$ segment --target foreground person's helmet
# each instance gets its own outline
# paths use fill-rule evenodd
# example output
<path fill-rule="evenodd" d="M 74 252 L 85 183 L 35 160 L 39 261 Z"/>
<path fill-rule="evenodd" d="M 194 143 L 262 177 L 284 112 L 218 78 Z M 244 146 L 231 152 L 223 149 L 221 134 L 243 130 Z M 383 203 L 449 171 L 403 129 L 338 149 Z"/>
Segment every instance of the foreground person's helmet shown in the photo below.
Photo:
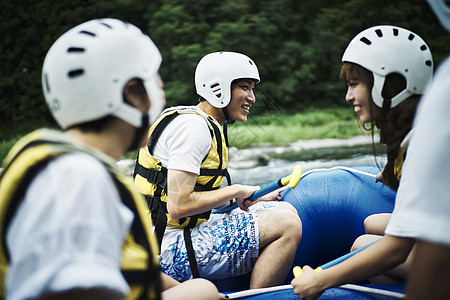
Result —
<path fill-rule="evenodd" d="M 151 102 L 150 117 L 153 122 L 164 107 L 164 99 L 157 82 L 157 73 L 162 60 L 160 53 L 151 39 L 138 28 L 131 24 L 115 19 L 99 19 L 86 22 L 70 30 L 64 34 L 52 45 L 45 59 L 42 72 L 42 82 L 45 99 L 55 119 L 63 129 L 79 124 L 99 119 L 109 115 L 115 116 L 136 127 L 147 126 L 143 124 L 142 112 L 124 102 L 123 97 L 123 90 L 126 83 L 130 80 L 135 78 L 142 79 Z"/>

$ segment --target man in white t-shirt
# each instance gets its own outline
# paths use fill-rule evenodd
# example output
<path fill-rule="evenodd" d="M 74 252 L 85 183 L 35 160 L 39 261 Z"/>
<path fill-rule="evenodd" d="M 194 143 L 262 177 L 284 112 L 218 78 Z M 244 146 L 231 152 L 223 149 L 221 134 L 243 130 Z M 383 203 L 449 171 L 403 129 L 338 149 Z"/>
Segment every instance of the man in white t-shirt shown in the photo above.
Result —
<path fill-rule="evenodd" d="M 146 197 L 156 223 L 156 232 L 161 243 L 161 264 L 163 272 L 179 280 L 201 277 L 212 279 L 221 279 L 251 273 L 250 288 L 271 286 L 283 283 L 289 271 L 301 237 L 301 223 L 296 211 L 290 204 L 271 201 L 253 201 L 247 200 L 259 187 L 234 184 L 222 187 L 223 179 L 230 179 L 227 170 L 228 155 L 227 148 L 226 126 L 234 121 L 245 122 L 252 106 L 255 102 L 254 87 L 260 80 L 257 66 L 247 55 L 231 52 L 216 52 L 204 56 L 197 65 L 195 79 L 197 94 L 201 97 L 198 106 L 176 107 L 166 109 L 151 128 L 148 146 L 140 150 L 135 171 L 135 181 L 139 189 Z M 235 200 L 240 208 L 224 214 L 210 214 L 213 209 L 226 205 Z M 259 200 L 278 200 L 281 194 L 277 191 Z"/>
<path fill-rule="evenodd" d="M 450 61 L 448 57 L 440 66 L 432 83 L 426 92 L 418 109 L 414 123 L 415 132 L 410 144 L 407 158 L 405 162 L 402 180 L 397 196 L 395 209 L 385 233 L 400 237 L 413 238 L 417 239 L 415 252 L 411 268 L 406 299 L 450 299 L 450 283 L 450 194 L 448 189 L 450 181 L 450 124 L 448 120 L 450 113 Z M 450 31 L 450 7 L 448 1 L 438 0 L 427 0 L 446 29 Z"/>
<path fill-rule="evenodd" d="M 157 48 L 148 36 L 135 26 L 116 19 L 100 19 L 87 22 L 75 27 L 64 34 L 52 45 L 44 61 L 42 76 L 44 95 L 51 113 L 64 132 L 45 129 L 37 130 L 24 137 L 15 145 L 6 158 L 0 176 L 0 230 L 3 242 L 0 248 L 0 298 L 13 299 L 124 299 L 218 299 L 219 295 L 214 285 L 206 280 L 191 281 L 181 284 L 160 272 L 157 241 L 151 237 L 151 223 L 148 218 L 146 204 L 130 178 L 122 174 L 114 164 L 126 151 L 135 150 L 145 143 L 150 118 L 155 119 L 165 103 L 158 72 L 162 58 Z"/>

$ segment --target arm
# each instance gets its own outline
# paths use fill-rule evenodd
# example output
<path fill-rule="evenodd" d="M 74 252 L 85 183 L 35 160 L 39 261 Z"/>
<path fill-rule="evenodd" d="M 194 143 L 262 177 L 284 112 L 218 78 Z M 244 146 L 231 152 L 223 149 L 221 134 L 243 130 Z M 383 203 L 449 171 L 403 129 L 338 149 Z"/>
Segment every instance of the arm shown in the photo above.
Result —
<path fill-rule="evenodd" d="M 302 275 L 296 278 L 292 282 L 295 293 L 304 299 L 314 299 L 320 296 L 324 290 L 341 285 L 346 283 L 357 282 L 382 273 L 396 266 L 405 261 L 414 244 L 414 240 L 385 235 L 381 240 L 345 261 L 335 266 L 320 272 L 313 271 L 310 267 L 306 266 Z"/>
<path fill-rule="evenodd" d="M 449 299 L 450 295 L 450 289 L 448 284 L 450 281 L 450 246 L 443 245 L 422 241 L 417 241 L 417 250 L 413 259 L 407 290 L 407 294 L 405 299 L 413 300 L 416 299 Z"/>
<path fill-rule="evenodd" d="M 252 201 L 244 200 L 254 193 L 260 187 L 241 185 L 236 184 L 215 190 L 211 191 L 198 192 L 194 192 L 194 187 L 198 176 L 194 173 L 170 169 L 168 171 L 168 201 L 167 208 L 171 217 L 177 219 L 188 216 L 205 212 L 222 205 L 226 205 L 230 200 L 235 199 L 242 210 L 247 210 Z"/>
<path fill-rule="evenodd" d="M 281 199 L 281 194 L 287 187 L 288 186 L 284 186 L 280 188 L 265 195 L 258 199 L 252 202 L 254 202 L 255 203 L 259 201 L 280 201 Z"/>
<path fill-rule="evenodd" d="M 208 300 L 225 299 L 224 294 L 219 294 L 216 287 L 210 282 L 208 280 L 199 278 L 186 281 L 182 283 L 179 282 L 167 275 L 161 272 L 162 286 L 162 299 L 174 300 L 179 299 L 189 299 Z"/>
<path fill-rule="evenodd" d="M 161 273 L 161 291 L 163 292 L 167 290 L 180 284 L 178 281 L 169 276 L 162 272 Z"/>

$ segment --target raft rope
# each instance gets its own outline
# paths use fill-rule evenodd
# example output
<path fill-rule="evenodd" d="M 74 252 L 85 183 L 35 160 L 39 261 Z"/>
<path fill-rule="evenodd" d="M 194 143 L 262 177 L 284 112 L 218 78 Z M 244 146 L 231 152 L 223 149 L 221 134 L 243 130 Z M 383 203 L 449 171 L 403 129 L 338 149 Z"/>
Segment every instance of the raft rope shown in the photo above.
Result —
<path fill-rule="evenodd" d="M 397 299 L 401 299 L 405 297 L 405 294 L 376 288 L 374 288 L 352 284 L 345 284 L 337 287 L 338 288 L 351 290 L 364 293 L 380 295 L 389 297 Z M 293 285 L 280 285 L 282 286 L 269 287 L 267 288 L 251 289 L 239 292 L 232 293 L 226 295 L 226 299 L 239 299 L 260 294 L 278 291 L 293 289 Z"/>
<path fill-rule="evenodd" d="M 363 171 L 358 170 L 353 168 L 342 166 L 335 166 L 337 167 L 327 168 L 323 168 L 313 169 L 303 173 L 301 177 L 303 178 L 309 174 L 314 172 L 327 171 L 339 169 L 349 171 L 347 172 L 355 173 L 368 176 L 375 178 L 376 178 L 376 175 Z"/>

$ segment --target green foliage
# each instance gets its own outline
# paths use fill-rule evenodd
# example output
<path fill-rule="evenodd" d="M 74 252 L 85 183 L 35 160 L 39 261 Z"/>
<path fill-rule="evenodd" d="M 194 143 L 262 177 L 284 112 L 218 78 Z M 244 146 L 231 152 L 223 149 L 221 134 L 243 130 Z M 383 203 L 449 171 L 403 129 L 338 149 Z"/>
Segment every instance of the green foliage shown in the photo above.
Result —
<path fill-rule="evenodd" d="M 5 141 L 0 141 L 0 163 L 1 163 L 18 139 L 19 138 L 12 138 L 12 139 Z M 2 167 L 0 164 L 0 168 Z"/>
<path fill-rule="evenodd" d="M 260 111 L 260 114 L 255 116 L 251 115 L 245 124 L 236 123 L 228 127 L 230 145 L 239 148 L 246 148 L 263 144 L 281 145 L 285 145 L 299 140 L 333 138 L 342 139 L 363 134 L 357 125 L 353 110 L 349 107 L 331 107 L 323 109 L 310 108 L 301 113 L 297 113 L 289 115 L 281 111 L 277 111 L 273 109 L 275 107 L 266 106 L 265 112 Z M 4 141 L 0 141 L 0 162 L 2 161 L 10 149 L 19 138 L 19 135 Z M 124 155 L 125 158 L 132 159 L 136 157 L 136 151 L 132 151 Z"/>
<path fill-rule="evenodd" d="M 298 140 L 319 139 L 331 138 L 336 139 L 342 139 L 359 135 L 362 133 L 358 126 L 352 110 L 348 107 L 331 107 L 323 109 L 313 108 L 309 108 L 303 112 L 290 115 L 279 113 L 281 114 L 267 113 L 262 115 L 250 116 L 248 120 L 245 124 L 237 123 L 228 127 L 229 134 L 230 146 L 241 148 L 268 143 L 274 145 L 286 145 Z"/>
<path fill-rule="evenodd" d="M 160 72 L 165 84 L 167 104 L 195 104 L 197 100 L 194 85 L 194 73 L 196 65 L 203 55 L 215 51 L 235 51 L 245 53 L 257 63 L 262 80 L 256 89 L 258 103 L 253 111 L 257 115 L 281 115 L 287 113 L 302 112 L 312 107 L 344 106 L 345 86 L 338 77 L 342 54 L 351 38 L 364 29 L 374 25 L 389 24 L 405 27 L 419 34 L 429 44 L 436 66 L 450 51 L 450 36 L 441 26 L 425 1 L 421 0 L 250 0 L 246 1 L 234 0 L 215 1 L 210 0 L 84 0 L 34 1 L 30 0 L 14 1 L 2 0 L 0 19 L 2 37 L 0 41 L 0 141 L 22 134 L 39 126 L 50 126 L 40 84 L 41 67 L 46 53 L 53 42 L 64 32 L 75 25 L 94 18 L 109 17 L 121 18 L 138 26 L 148 33 L 157 44 L 163 56 L 163 62 Z"/>

